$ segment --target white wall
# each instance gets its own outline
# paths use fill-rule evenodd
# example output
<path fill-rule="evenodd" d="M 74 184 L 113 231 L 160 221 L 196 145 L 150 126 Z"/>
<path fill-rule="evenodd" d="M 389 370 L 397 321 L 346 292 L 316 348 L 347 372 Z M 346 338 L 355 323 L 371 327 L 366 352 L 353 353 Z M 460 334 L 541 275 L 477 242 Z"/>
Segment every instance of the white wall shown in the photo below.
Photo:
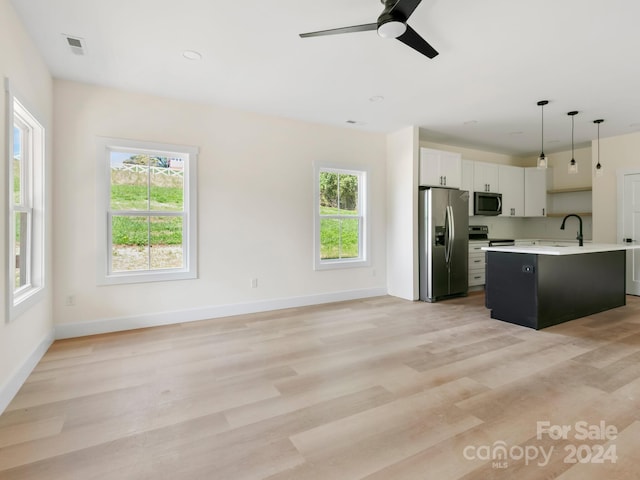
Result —
<path fill-rule="evenodd" d="M 592 186 L 592 147 L 574 148 L 574 157 L 578 165 L 578 174 L 568 174 L 568 165 L 571 159 L 571 150 L 547 154 L 549 165 L 553 170 L 553 176 L 552 185 L 548 188 L 559 189 Z M 526 166 L 536 166 L 537 157 L 530 157 L 525 160 Z"/>
<path fill-rule="evenodd" d="M 29 373 L 30 369 L 49 345 L 53 329 L 51 310 L 51 225 L 50 218 L 51 196 L 48 192 L 45 205 L 49 208 L 47 219 L 45 296 L 41 302 L 10 323 L 5 323 L 6 302 L 5 291 L 7 287 L 4 273 L 0 278 L 0 307 L 4 317 L 0 323 L 0 413 Z M 14 94 L 18 94 L 32 112 L 37 115 L 47 130 L 47 150 L 45 182 L 47 191 L 50 192 L 51 145 L 52 125 L 52 82 L 50 74 L 34 45 L 28 37 L 13 8 L 8 0 L 0 0 L 0 82 L 2 77 L 9 77 Z M 0 149 L 4 166 L 7 145 L 6 129 L 6 99 L 3 91 L 0 101 Z M 0 241 L 0 271 L 6 272 L 8 268 L 6 254 L 6 224 L 2 221 Z M 7 210 L 7 181 L 4 167 L 0 171 L 0 202 L 2 213 Z"/>
<path fill-rule="evenodd" d="M 56 134 L 55 155 L 55 264 L 54 319 L 63 336 L 104 329 L 111 325 L 114 329 L 303 304 L 386 292 L 385 157 L 385 136 L 276 118 L 245 112 L 56 80 L 54 90 Z M 199 146 L 200 150 L 198 169 L 199 207 L 199 278 L 194 280 L 128 285 L 96 286 L 96 135 Z M 313 271 L 313 164 L 318 161 L 370 168 L 370 187 L 371 267 Z M 66 296 L 75 295 L 76 306 L 64 306 Z M 250 279 L 258 278 L 258 288 L 252 289 Z M 64 328 L 70 324 L 80 328 Z"/>
<path fill-rule="evenodd" d="M 432 148 L 461 154 L 464 160 L 501 164 L 508 165 L 521 166 L 522 159 L 519 157 L 491 152 L 480 150 L 437 143 L 421 138 L 420 141 L 420 147 Z"/>
<path fill-rule="evenodd" d="M 617 217 L 618 213 L 617 204 L 617 170 L 633 170 L 640 171 L 640 131 L 625 135 L 600 139 L 600 161 L 604 170 L 603 177 L 594 177 L 593 184 L 594 229 L 593 231 L 594 241 L 606 243 L 615 243 L 617 239 Z M 597 161 L 597 146 L 594 141 L 592 164 L 594 168 Z"/>
<path fill-rule="evenodd" d="M 387 276 L 387 288 L 389 294 L 409 300 L 419 299 L 418 244 L 418 214 L 417 209 L 418 187 L 418 129 L 414 127 L 408 127 L 387 136 Z"/>

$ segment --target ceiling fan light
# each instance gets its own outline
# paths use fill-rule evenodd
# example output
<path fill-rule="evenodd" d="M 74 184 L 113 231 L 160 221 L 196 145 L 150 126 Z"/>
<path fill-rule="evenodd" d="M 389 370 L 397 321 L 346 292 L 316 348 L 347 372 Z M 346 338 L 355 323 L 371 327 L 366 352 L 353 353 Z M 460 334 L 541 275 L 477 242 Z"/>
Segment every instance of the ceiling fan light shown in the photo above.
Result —
<path fill-rule="evenodd" d="M 398 38 L 406 32 L 407 27 L 405 23 L 400 21 L 394 20 L 389 21 L 379 25 L 377 31 L 378 35 L 384 38 Z"/>

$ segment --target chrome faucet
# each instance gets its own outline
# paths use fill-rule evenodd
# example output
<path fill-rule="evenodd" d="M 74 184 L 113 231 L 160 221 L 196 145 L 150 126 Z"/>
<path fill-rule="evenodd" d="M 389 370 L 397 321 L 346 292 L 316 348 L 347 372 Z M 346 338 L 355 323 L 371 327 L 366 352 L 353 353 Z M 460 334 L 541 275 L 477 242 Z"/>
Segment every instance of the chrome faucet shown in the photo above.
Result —
<path fill-rule="evenodd" d="M 582 220 L 580 216 L 576 214 L 570 214 L 565 216 L 562 222 L 560 229 L 564 230 L 565 228 L 565 224 L 566 220 L 570 217 L 576 217 L 579 221 L 579 231 L 576 238 L 579 242 L 579 246 L 583 247 L 583 225 Z"/>

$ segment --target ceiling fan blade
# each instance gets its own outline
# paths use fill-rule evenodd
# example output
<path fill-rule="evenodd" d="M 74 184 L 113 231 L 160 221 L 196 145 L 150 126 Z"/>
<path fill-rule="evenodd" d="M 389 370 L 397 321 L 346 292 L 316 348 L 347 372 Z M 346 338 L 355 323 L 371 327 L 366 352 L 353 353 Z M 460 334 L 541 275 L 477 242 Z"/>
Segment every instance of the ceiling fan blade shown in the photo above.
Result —
<path fill-rule="evenodd" d="M 414 30 L 407 24 L 407 29 L 405 33 L 396 39 L 403 43 L 421 53 L 429 58 L 433 58 L 438 55 L 438 52 L 425 40 Z"/>
<path fill-rule="evenodd" d="M 389 13 L 397 12 L 401 13 L 405 20 L 408 20 L 411 15 L 421 2 L 423 0 L 398 0 L 394 7 L 393 6 Z"/>
<path fill-rule="evenodd" d="M 299 34 L 301 38 L 306 38 L 311 37 L 331 35 L 339 34 L 360 32 L 367 31 L 376 30 L 378 26 L 376 22 L 368 24 L 339 28 L 319 31 Z"/>

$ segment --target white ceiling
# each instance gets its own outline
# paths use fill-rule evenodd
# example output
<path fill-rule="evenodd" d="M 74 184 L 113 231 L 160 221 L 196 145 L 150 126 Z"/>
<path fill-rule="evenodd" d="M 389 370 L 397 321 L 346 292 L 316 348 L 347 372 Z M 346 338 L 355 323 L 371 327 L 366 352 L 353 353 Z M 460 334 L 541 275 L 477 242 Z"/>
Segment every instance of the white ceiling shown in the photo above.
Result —
<path fill-rule="evenodd" d="M 575 118 L 575 144 L 579 147 L 597 136 L 593 120 L 602 117 L 601 138 L 640 130 L 640 1 L 630 0 L 423 0 L 407 22 L 441 53 L 431 61 L 398 41 L 384 39 L 371 32 L 301 39 L 298 33 L 375 22 L 383 7 L 379 0 L 11 0 L 55 77 L 203 102 L 367 131 L 390 132 L 409 125 L 418 125 L 429 140 L 516 155 L 537 154 L 540 150 L 540 99 L 551 101 L 545 109 L 545 153 L 566 150 L 571 147 L 571 121 L 567 111 L 581 111 Z M 84 38 L 87 53 L 81 57 L 70 52 L 63 34 Z M 181 54 L 188 49 L 202 53 L 202 61 L 187 61 Z M 373 96 L 384 96 L 384 101 L 371 102 Z"/>

